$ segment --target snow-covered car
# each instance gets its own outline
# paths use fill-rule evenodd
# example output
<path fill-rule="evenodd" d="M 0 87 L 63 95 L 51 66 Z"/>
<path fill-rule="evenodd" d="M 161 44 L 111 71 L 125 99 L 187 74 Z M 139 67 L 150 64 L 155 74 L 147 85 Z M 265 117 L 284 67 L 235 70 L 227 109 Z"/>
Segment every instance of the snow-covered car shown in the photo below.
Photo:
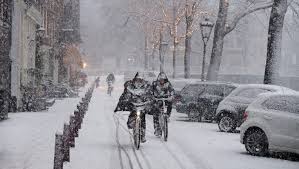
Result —
<path fill-rule="evenodd" d="M 227 132 L 231 132 L 233 131 L 242 124 L 242 121 L 243 115 L 245 111 L 249 104 L 253 102 L 260 94 L 270 92 L 277 92 L 284 93 L 293 91 L 291 89 L 279 86 L 274 85 L 254 84 L 250 84 L 246 85 L 242 85 L 236 89 L 220 103 L 216 111 L 216 120 L 218 124 L 220 131 Z"/>
<path fill-rule="evenodd" d="M 282 152 L 286 152 L 295 153 L 299 154 L 299 93 L 295 94 L 268 94 L 268 93 L 261 96 L 248 107 L 245 112 L 244 117 L 244 123 L 240 126 L 241 132 L 240 139 L 241 143 L 245 145 L 247 152 L 253 155 L 260 156 L 266 155 L 269 151 Z"/>
<path fill-rule="evenodd" d="M 176 108 L 177 112 L 187 114 L 190 120 L 195 121 L 199 121 L 203 120 L 213 121 L 215 116 L 215 112 L 217 108 L 220 101 L 221 101 L 233 91 L 238 85 L 224 82 L 196 82 L 198 83 L 190 84 L 184 87 L 180 93 L 180 97 L 176 103 Z"/>

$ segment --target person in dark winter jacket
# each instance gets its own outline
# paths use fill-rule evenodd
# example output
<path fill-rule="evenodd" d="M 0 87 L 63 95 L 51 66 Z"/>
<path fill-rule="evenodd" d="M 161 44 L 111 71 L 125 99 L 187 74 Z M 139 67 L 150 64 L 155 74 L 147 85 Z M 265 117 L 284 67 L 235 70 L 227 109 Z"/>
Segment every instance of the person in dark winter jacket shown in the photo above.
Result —
<path fill-rule="evenodd" d="M 111 73 L 107 76 L 106 81 L 107 83 L 112 82 L 112 85 L 115 81 L 115 77 L 113 73 Z"/>
<path fill-rule="evenodd" d="M 95 81 L 96 85 L 96 88 L 100 87 L 99 86 L 100 81 L 100 77 L 97 77 Z"/>
<path fill-rule="evenodd" d="M 159 76 L 158 74 L 157 80 L 153 82 L 152 87 L 153 96 L 156 98 L 168 98 L 172 99 L 172 98 L 174 95 L 174 90 L 172 86 L 165 73 L 164 72 L 160 72 Z M 154 102 L 155 108 L 153 112 L 153 118 L 155 133 L 153 133 L 157 136 L 161 136 L 162 132 L 161 133 L 161 128 L 159 124 L 159 115 L 160 111 L 158 102 Z M 168 117 L 170 117 L 172 108 L 172 101 L 165 101 L 165 103 L 167 107 L 167 113 Z"/>
<path fill-rule="evenodd" d="M 126 82 L 125 81 L 124 87 L 124 91 L 120 97 L 119 101 L 116 108 L 114 112 L 121 111 L 130 111 L 130 114 L 128 118 L 127 124 L 129 129 L 132 129 L 135 121 L 136 116 L 136 112 L 134 111 L 134 107 L 132 103 L 133 102 L 139 101 L 144 102 L 151 101 L 152 99 L 152 95 L 151 88 L 150 84 L 146 81 L 145 81 L 143 76 L 138 73 L 137 73 L 133 79 Z M 142 136 L 141 141 L 144 142 L 146 141 L 145 137 L 146 123 L 145 114 L 143 114 L 141 118 L 142 122 Z M 150 108 L 149 104 L 145 111 L 148 112 Z"/>

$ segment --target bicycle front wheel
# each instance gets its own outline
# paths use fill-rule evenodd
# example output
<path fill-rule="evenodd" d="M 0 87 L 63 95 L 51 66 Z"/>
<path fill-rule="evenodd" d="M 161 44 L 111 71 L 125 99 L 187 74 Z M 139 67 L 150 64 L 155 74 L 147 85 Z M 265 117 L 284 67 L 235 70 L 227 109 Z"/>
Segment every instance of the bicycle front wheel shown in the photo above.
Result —
<path fill-rule="evenodd" d="M 133 136 L 134 134 L 134 144 L 137 150 L 140 148 L 141 134 L 141 123 L 140 118 L 137 118 L 136 121 Z"/>

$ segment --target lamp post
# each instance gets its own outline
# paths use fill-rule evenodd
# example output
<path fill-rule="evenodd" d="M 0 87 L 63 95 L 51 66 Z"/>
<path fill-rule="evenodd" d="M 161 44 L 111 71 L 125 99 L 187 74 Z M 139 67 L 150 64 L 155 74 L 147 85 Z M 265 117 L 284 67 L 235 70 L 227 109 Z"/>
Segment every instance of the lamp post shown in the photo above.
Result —
<path fill-rule="evenodd" d="M 208 18 L 204 18 L 206 19 L 202 22 L 200 24 L 201 33 L 204 46 L 203 53 L 202 70 L 201 76 L 201 80 L 204 81 L 205 79 L 205 74 L 204 76 L 205 72 L 206 52 L 206 47 L 210 37 L 214 24 L 215 23 L 212 23 Z"/>
<path fill-rule="evenodd" d="M 164 72 L 164 61 L 166 52 L 168 45 L 168 43 L 167 42 L 162 40 L 160 43 L 160 47 L 159 51 L 160 50 L 159 54 L 160 58 L 160 72 Z"/>

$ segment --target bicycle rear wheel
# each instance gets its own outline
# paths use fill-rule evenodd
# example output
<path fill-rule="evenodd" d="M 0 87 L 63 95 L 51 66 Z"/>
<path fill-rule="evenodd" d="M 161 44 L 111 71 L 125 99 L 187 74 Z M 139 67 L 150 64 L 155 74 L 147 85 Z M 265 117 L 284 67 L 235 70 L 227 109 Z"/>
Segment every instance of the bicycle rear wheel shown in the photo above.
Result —
<path fill-rule="evenodd" d="M 137 117 L 136 122 L 133 134 L 134 136 L 134 144 L 137 150 L 140 148 L 141 136 L 141 122 L 139 117 L 138 119 Z"/>

